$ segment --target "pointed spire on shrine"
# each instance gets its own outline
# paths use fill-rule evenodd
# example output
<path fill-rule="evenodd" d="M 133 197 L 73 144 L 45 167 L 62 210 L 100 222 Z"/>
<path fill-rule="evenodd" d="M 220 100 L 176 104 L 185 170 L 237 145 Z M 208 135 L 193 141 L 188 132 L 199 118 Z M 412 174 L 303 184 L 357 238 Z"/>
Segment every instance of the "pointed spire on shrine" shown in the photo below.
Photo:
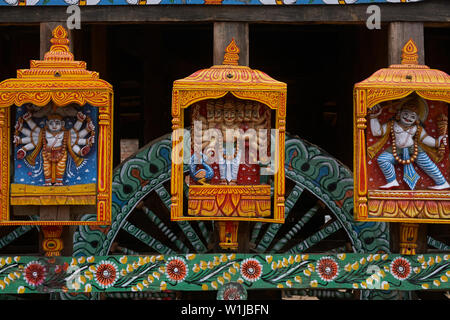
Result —
<path fill-rule="evenodd" d="M 418 49 L 416 44 L 411 38 L 405 45 L 402 50 L 402 56 L 401 54 L 402 59 L 401 64 L 411 64 L 415 65 L 419 64 L 418 61 L 419 56 L 418 55 Z"/>
<path fill-rule="evenodd" d="M 228 46 L 226 47 L 225 52 L 223 63 L 223 65 L 233 65 L 237 66 L 238 65 L 239 57 L 239 53 L 240 51 L 233 37 L 232 40 Z"/>
<path fill-rule="evenodd" d="M 66 60 L 73 61 L 74 57 L 69 48 L 69 44 L 68 33 L 61 25 L 58 25 L 52 32 L 53 37 L 50 41 L 52 45 L 51 45 L 50 49 L 44 56 L 44 60 Z"/>
<path fill-rule="evenodd" d="M 30 60 L 30 69 L 17 69 L 17 78 L 32 77 L 55 77 L 59 78 L 68 76 L 73 77 L 74 75 L 81 80 L 82 78 L 97 79 L 99 78 L 98 73 L 93 71 L 88 71 L 86 68 L 86 62 L 82 61 L 76 61 L 72 52 L 70 52 L 69 41 L 69 34 L 63 26 L 59 25 L 52 30 L 52 37 L 50 40 L 51 45 L 49 51 L 44 54 L 44 58 L 41 60 Z"/>

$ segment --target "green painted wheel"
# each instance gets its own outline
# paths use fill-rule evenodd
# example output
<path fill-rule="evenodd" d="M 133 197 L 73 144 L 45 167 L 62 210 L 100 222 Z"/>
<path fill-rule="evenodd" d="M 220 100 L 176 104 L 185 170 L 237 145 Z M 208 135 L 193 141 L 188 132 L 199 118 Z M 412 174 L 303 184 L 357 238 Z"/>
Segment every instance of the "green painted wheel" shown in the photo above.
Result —
<path fill-rule="evenodd" d="M 253 223 L 249 225 L 248 241 L 251 253 L 290 253 L 294 252 L 333 253 L 349 252 L 362 253 L 389 252 L 389 235 L 388 224 L 371 222 L 365 223 L 355 222 L 353 218 L 353 178 L 350 170 L 318 147 L 296 137 L 287 137 L 286 142 L 285 166 L 286 180 L 286 220 L 285 224 Z M 169 213 L 170 201 L 170 191 L 171 143 L 169 134 L 148 144 L 114 170 L 113 181 L 112 226 L 104 227 L 79 226 L 74 235 L 73 256 L 103 256 L 113 254 L 146 254 L 159 253 L 168 255 L 182 253 L 211 253 L 218 252 L 217 239 L 215 235 L 214 224 L 210 222 L 171 222 Z M 19 227 L 4 229 L 4 235 L 0 239 L 0 253 L 19 240 L 37 227 Z M 397 293 L 391 292 L 363 291 L 360 297 L 364 299 L 381 299 L 392 298 Z M 448 252 L 448 245 L 429 237 L 428 242 L 429 246 Z M 63 295 L 59 298 L 66 299 L 99 299 L 98 295 Z M 96 214 L 84 215 L 83 220 L 96 220 Z M 150 293 L 153 298 L 159 297 L 158 293 Z M 39 233 L 35 232 L 36 242 Z M 348 294 L 340 295 L 347 298 Z"/>
<path fill-rule="evenodd" d="M 291 252 L 328 252 L 332 253 L 347 252 L 389 252 L 389 232 L 387 224 L 371 222 L 365 223 L 355 222 L 353 218 L 353 178 L 350 170 L 318 147 L 296 137 L 286 137 L 286 224 L 250 223 L 249 243 L 252 252 L 286 253 Z M 113 176 L 113 196 L 112 223 L 110 227 L 104 228 L 80 226 L 74 235 L 74 256 L 121 254 L 150 254 L 154 253 L 169 254 L 194 252 L 199 253 L 218 252 L 213 222 L 170 222 L 170 192 L 171 144 L 170 135 L 166 135 L 150 143 L 115 169 Z M 95 220 L 95 215 L 85 215 L 83 220 Z"/>
<path fill-rule="evenodd" d="M 349 169 L 317 147 L 298 138 L 288 137 L 286 141 L 286 224 L 253 223 L 250 238 L 252 250 L 258 252 L 321 252 L 316 249 L 334 252 L 389 252 L 389 234 L 387 224 L 371 222 L 355 222 L 353 218 L 353 177 Z M 171 143 L 169 134 L 143 147 L 139 152 L 115 169 L 113 177 L 113 202 L 111 227 L 103 228 L 84 226 L 79 227 L 74 236 L 74 255 L 108 255 L 112 249 L 124 252 L 173 254 L 192 252 L 202 253 L 213 252 L 213 224 L 209 222 L 171 222 L 169 213 L 170 203 L 170 167 Z M 83 220 L 94 220 L 96 215 L 85 215 Z M 340 237 L 332 237 L 340 232 Z M 327 241 L 326 245 L 320 245 Z"/>

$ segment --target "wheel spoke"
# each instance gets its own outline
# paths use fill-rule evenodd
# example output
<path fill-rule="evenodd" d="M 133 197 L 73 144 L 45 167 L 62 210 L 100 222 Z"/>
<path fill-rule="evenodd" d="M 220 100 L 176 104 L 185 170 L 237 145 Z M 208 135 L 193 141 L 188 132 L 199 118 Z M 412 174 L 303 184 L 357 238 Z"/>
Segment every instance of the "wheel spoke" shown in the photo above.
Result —
<path fill-rule="evenodd" d="M 160 242 L 151 236 L 149 235 L 144 231 L 127 221 L 122 228 L 122 229 L 130 234 L 156 251 L 159 253 L 164 254 L 175 254 L 176 252 L 171 249 Z"/>
<path fill-rule="evenodd" d="M 282 225 L 280 224 L 271 224 L 268 228 L 265 234 L 263 235 L 262 239 L 256 248 L 257 252 L 262 252 L 266 250 L 273 240 Z M 300 197 L 304 189 L 300 185 L 296 184 L 286 199 L 285 204 L 285 219 L 288 217 L 291 210 Z M 252 242 L 255 243 L 263 223 L 257 223 L 253 230 L 252 238 Z"/>
<path fill-rule="evenodd" d="M 1 249 L 17 239 L 28 232 L 34 228 L 38 228 L 36 226 L 28 225 L 23 225 L 18 227 L 8 234 L 0 239 L 0 249 Z M 35 216 L 30 216 L 30 219 L 35 221 L 39 218 Z"/>
<path fill-rule="evenodd" d="M 327 237 L 336 232 L 342 228 L 342 226 L 339 221 L 336 220 L 329 225 L 319 231 L 313 235 L 309 237 L 289 250 L 287 251 L 290 253 L 304 252 Z"/>
<path fill-rule="evenodd" d="M 209 231 L 206 225 L 203 221 L 198 221 L 198 226 L 202 235 L 208 244 L 210 242 L 211 238 L 211 237 L 213 233 Z M 185 197 L 188 199 L 189 197 L 189 188 L 187 184 L 185 183 L 184 182 L 183 188 Z"/>
<path fill-rule="evenodd" d="M 118 245 L 116 249 L 122 253 L 126 255 L 139 255 L 139 252 L 137 252 L 128 248 L 123 247 Z"/>
<path fill-rule="evenodd" d="M 440 250 L 441 251 L 450 251 L 450 246 L 447 245 L 429 236 L 427 238 L 427 244 L 435 248 Z"/>
<path fill-rule="evenodd" d="M 321 206 L 317 204 L 309 210 L 302 217 L 286 234 L 286 235 L 275 244 L 272 250 L 272 252 L 276 252 L 281 250 L 286 244 L 289 240 L 290 240 L 297 234 L 299 234 L 304 225 L 318 212 L 318 210 Z"/>
<path fill-rule="evenodd" d="M 145 206 L 142 206 L 142 209 L 146 214 L 149 218 L 168 239 L 182 252 L 186 254 L 189 250 L 177 237 L 163 221 L 157 217 L 157 215 L 150 210 L 150 209 Z"/>
<path fill-rule="evenodd" d="M 201 240 L 198 236 L 196 232 L 192 227 L 187 221 L 181 221 L 176 223 L 180 227 L 187 238 L 191 243 L 196 250 L 201 253 L 207 251 L 207 249 Z M 171 198 L 169 193 L 163 185 L 159 186 L 161 187 L 155 189 L 156 193 L 160 198 L 163 202 L 168 210 L 170 211 Z"/>

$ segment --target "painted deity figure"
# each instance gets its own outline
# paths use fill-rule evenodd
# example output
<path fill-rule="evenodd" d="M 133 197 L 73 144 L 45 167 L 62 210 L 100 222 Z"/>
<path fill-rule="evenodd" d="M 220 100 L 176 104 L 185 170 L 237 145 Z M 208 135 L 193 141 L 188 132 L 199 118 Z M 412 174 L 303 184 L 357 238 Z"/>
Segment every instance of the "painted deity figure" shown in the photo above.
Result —
<path fill-rule="evenodd" d="M 267 149 L 266 133 L 270 131 L 270 110 L 265 110 L 262 105 L 256 102 L 239 100 L 228 98 L 223 98 L 216 100 L 208 100 L 205 105 L 195 104 L 192 109 L 192 123 L 200 125 L 203 131 L 201 135 L 194 127 L 193 142 L 191 149 L 190 177 L 192 181 L 203 184 L 233 185 L 242 184 L 260 184 L 260 166 L 258 162 L 258 149 L 261 145 Z M 265 129 L 262 135 L 258 135 L 258 130 Z"/>
<path fill-rule="evenodd" d="M 205 135 L 201 132 L 204 130 L 208 130 L 208 125 L 214 126 L 214 105 L 209 101 L 206 107 L 206 112 L 203 112 L 202 107 L 198 104 L 194 105 L 192 116 L 194 129 L 190 131 L 194 133 L 192 138 L 191 136 L 193 154 L 191 155 L 190 164 L 190 174 L 192 179 L 198 183 L 205 184 L 209 182 L 215 174 L 210 164 L 206 152 L 207 152 L 206 148 L 210 143 L 209 139 L 205 139 Z M 197 136 L 195 126 L 201 125 L 200 135 Z M 196 149 L 200 146 L 200 152 Z M 206 116 L 202 114 L 206 113 Z"/>
<path fill-rule="evenodd" d="M 223 107 L 223 121 L 221 126 L 221 130 L 223 139 L 223 150 L 222 148 L 223 160 L 219 158 L 219 167 L 221 179 L 220 182 L 222 184 L 237 185 L 237 178 L 239 167 L 241 160 L 242 148 L 239 137 L 235 135 L 240 133 L 235 131 L 239 129 L 239 123 L 236 121 L 238 116 L 236 108 L 232 100 L 226 100 Z"/>
<path fill-rule="evenodd" d="M 71 129 L 65 129 L 65 122 L 60 114 L 56 113 L 49 114 L 43 128 L 39 127 L 33 120 L 33 114 L 29 111 L 19 118 L 15 126 L 14 142 L 16 146 L 23 145 L 17 152 L 17 159 L 23 159 L 32 166 L 35 166 L 36 159 L 42 150 L 44 182 L 44 186 L 59 186 L 63 185 L 63 179 L 65 172 L 69 154 L 78 168 L 83 162 L 83 157 L 88 154 L 95 140 L 95 127 L 91 119 L 81 112 L 76 114 L 77 120 Z M 81 129 L 84 122 L 87 122 L 85 127 Z M 24 120 L 28 127 L 27 129 L 24 125 Z"/>
<path fill-rule="evenodd" d="M 378 118 L 382 111 L 381 105 L 377 105 L 372 108 L 369 115 L 371 132 L 374 137 L 381 137 L 376 143 L 368 148 L 368 156 L 373 159 L 390 139 L 391 145 L 377 157 L 377 162 L 387 182 L 385 185 L 380 186 L 381 189 L 388 189 L 398 187 L 399 183 L 396 178 L 395 165 L 399 164 L 403 166 L 403 179 L 412 191 L 415 189 L 417 183 L 420 178 L 414 167 L 414 163 L 426 173 L 436 184 L 429 189 L 440 190 L 450 188 L 449 184 L 435 163 L 437 158 L 436 153 L 440 146 L 447 144 L 447 135 L 444 133 L 436 138 L 430 136 L 422 125 L 418 115 L 425 113 L 423 109 L 426 108 L 425 102 L 421 103 L 417 98 L 408 100 L 401 105 L 396 115 L 395 119 L 392 119 L 382 125 Z"/>

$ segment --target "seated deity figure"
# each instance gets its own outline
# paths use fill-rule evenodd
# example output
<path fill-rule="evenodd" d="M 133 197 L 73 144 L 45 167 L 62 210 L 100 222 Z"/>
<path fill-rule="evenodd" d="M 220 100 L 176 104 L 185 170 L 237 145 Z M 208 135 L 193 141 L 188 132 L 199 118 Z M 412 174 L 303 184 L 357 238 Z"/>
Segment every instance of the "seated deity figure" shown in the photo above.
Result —
<path fill-rule="evenodd" d="M 54 113 L 49 114 L 43 128 L 39 127 L 32 119 L 33 114 L 29 111 L 19 118 L 15 126 L 14 144 L 18 145 L 24 145 L 16 152 L 17 159 L 23 159 L 33 167 L 39 154 L 42 150 L 43 169 L 45 186 L 53 185 L 58 186 L 63 185 L 63 179 L 66 169 L 66 164 L 68 159 L 68 155 L 70 155 L 78 168 L 83 162 L 83 157 L 88 154 L 95 140 L 94 133 L 95 127 L 91 119 L 81 112 L 78 112 L 76 121 L 72 128 L 68 129 L 65 128 L 65 122 L 60 114 Z M 87 121 L 85 128 L 80 129 L 85 121 Z M 28 128 L 25 128 L 24 121 L 26 122 Z"/>
<path fill-rule="evenodd" d="M 381 189 L 387 189 L 398 187 L 399 183 L 396 178 L 395 165 L 399 164 L 403 165 L 403 179 L 411 190 L 415 189 L 417 183 L 420 178 L 414 167 L 414 163 L 426 173 L 436 184 L 429 189 L 440 190 L 450 188 L 449 184 L 435 163 L 432 159 L 436 159 L 436 151 L 442 144 L 447 145 L 447 134 L 440 135 L 437 139 L 430 136 L 422 125 L 418 115 L 422 113 L 420 109 L 427 107 L 416 98 L 407 100 L 401 104 L 395 118 L 381 124 L 378 118 L 382 111 L 382 107 L 378 104 L 372 108 L 369 115 L 371 132 L 374 137 L 381 137 L 377 142 L 368 148 L 368 152 L 369 158 L 374 158 L 381 150 L 386 143 L 390 140 L 391 146 L 384 150 L 377 158 L 377 162 L 387 182 L 385 185 L 380 186 Z"/>
<path fill-rule="evenodd" d="M 236 120 L 241 126 L 242 128 L 242 124 L 244 120 L 245 114 L 245 105 L 243 101 L 238 101 L 236 104 Z"/>
<path fill-rule="evenodd" d="M 194 105 L 192 114 L 193 126 L 191 132 L 195 133 L 191 138 L 193 154 L 191 155 L 190 164 L 190 175 L 194 182 L 197 182 L 202 184 L 206 184 L 211 180 L 215 173 L 209 163 L 205 148 L 210 144 L 210 139 L 205 139 L 207 136 L 203 132 L 208 130 L 208 118 L 212 119 L 214 115 L 214 106 L 209 100 L 206 108 L 202 108 L 199 104 Z"/>
<path fill-rule="evenodd" d="M 192 124 L 198 123 L 191 132 L 192 138 L 190 174 L 189 183 L 229 185 L 252 185 L 261 183 L 261 159 L 270 160 L 270 153 L 267 149 L 270 138 L 270 111 L 261 104 L 255 101 L 246 101 L 229 98 L 224 98 L 216 100 L 209 100 L 204 105 L 194 104 L 192 111 Z M 262 146 L 262 152 L 258 149 Z M 197 129 L 201 126 L 201 130 Z"/>
<path fill-rule="evenodd" d="M 206 126 L 205 130 L 210 128 L 214 128 L 215 126 L 215 105 L 213 101 L 211 100 L 210 99 L 207 103 L 206 108 Z"/>
<path fill-rule="evenodd" d="M 254 102 L 252 101 L 247 101 L 244 107 L 244 130 L 251 129 L 249 128 L 253 128 L 253 124 L 252 119 L 253 110 Z"/>
<path fill-rule="evenodd" d="M 223 140 L 223 147 L 222 149 L 223 159 L 220 159 L 219 164 L 220 176 L 221 178 L 220 183 L 233 185 L 237 184 L 237 177 L 241 159 L 242 149 L 239 133 L 239 123 L 236 121 L 237 117 L 237 111 L 233 101 L 231 100 L 226 100 L 223 107 L 223 122 L 221 128 Z"/>

